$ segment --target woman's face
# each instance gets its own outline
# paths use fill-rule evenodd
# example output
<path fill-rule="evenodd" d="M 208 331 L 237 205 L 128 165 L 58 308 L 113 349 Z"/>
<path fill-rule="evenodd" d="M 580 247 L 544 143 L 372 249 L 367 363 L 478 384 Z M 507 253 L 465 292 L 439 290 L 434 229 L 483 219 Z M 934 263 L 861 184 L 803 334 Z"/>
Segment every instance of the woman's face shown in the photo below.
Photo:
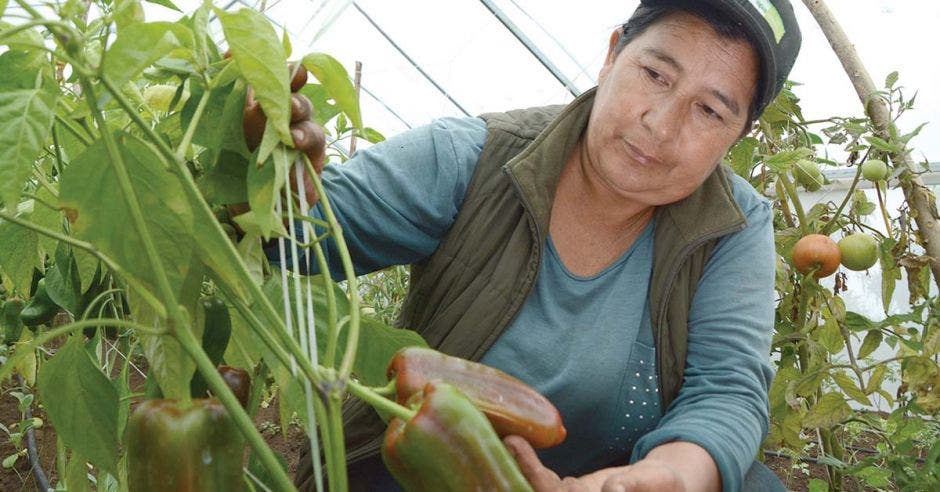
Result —
<path fill-rule="evenodd" d="M 646 205 L 664 205 L 687 197 L 702 183 L 741 134 L 748 121 L 748 110 L 757 85 L 759 61 L 755 51 L 743 40 L 733 41 L 721 37 L 705 22 L 690 14 L 678 12 L 669 15 L 650 26 L 617 54 L 612 52 L 620 33 L 614 33 L 607 59 L 600 72 L 598 87 L 586 137 L 586 170 L 614 193 Z"/>

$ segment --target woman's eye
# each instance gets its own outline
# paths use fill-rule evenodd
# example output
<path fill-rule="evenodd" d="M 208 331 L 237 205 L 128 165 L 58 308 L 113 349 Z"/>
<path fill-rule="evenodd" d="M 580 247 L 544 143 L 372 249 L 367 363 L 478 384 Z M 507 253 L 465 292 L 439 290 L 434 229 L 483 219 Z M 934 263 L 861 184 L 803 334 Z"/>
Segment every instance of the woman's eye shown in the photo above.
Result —
<path fill-rule="evenodd" d="M 715 119 L 719 121 L 723 121 L 722 116 L 717 112 L 707 105 L 701 105 L 702 110 L 705 115 L 709 118 Z"/>
<path fill-rule="evenodd" d="M 649 78 L 654 81 L 660 84 L 666 84 L 667 82 L 663 76 L 657 71 L 649 67 L 643 67 L 644 70 Z"/>

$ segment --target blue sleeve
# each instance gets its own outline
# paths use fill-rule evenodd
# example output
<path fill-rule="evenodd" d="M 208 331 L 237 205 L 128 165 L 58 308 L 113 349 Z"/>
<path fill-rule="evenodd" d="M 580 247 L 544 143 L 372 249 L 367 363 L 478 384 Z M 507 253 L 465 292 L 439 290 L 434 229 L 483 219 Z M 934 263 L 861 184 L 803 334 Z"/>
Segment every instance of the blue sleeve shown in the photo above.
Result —
<path fill-rule="evenodd" d="M 735 195 L 747 218 L 746 228 L 721 240 L 709 260 L 695 294 L 689 318 L 689 345 L 683 385 L 676 399 L 667 410 L 656 429 L 639 440 L 631 457 L 633 461 L 643 458 L 654 447 L 670 441 L 685 441 L 697 444 L 706 449 L 717 464 L 725 492 L 739 490 L 745 475 L 767 433 L 769 424 L 768 389 L 774 375 L 769 356 L 774 321 L 774 299 L 775 249 L 770 205 L 756 194 L 745 181 L 739 180 L 735 185 Z"/>
<path fill-rule="evenodd" d="M 357 276 L 392 265 L 413 263 L 428 256 L 435 251 L 440 241 L 452 224 L 462 203 L 486 136 L 485 122 L 477 118 L 441 118 L 428 125 L 413 129 L 359 152 L 344 164 L 333 164 L 325 167 L 322 178 L 331 207 L 341 227 Z M 331 240 L 325 242 L 324 247 L 333 277 L 338 280 L 345 277 L 335 246 Z M 312 209 L 310 215 L 319 219 L 323 217 L 322 202 Z"/>

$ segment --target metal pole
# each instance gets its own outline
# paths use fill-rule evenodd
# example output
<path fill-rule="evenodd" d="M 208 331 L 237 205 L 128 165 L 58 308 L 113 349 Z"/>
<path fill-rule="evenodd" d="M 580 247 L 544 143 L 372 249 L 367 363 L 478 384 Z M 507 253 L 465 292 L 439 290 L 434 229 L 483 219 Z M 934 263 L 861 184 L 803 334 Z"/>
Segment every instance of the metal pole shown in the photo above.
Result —
<path fill-rule="evenodd" d="M 548 58 L 509 18 L 492 0 L 479 0 L 529 51 L 561 84 L 565 86 L 574 97 L 578 97 L 581 92 Z"/>

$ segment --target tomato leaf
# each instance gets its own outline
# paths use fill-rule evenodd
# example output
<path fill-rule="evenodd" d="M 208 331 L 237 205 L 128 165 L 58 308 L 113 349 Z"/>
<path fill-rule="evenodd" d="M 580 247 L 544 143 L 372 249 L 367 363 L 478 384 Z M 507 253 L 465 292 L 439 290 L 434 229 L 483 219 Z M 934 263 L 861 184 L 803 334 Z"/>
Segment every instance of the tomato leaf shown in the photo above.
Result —
<path fill-rule="evenodd" d="M 356 128 L 362 128 L 361 116 L 358 98 L 353 85 L 344 67 L 333 57 L 324 53 L 310 53 L 304 57 L 302 63 L 307 70 L 318 79 L 328 94 L 335 100 L 337 105 L 350 119 Z"/>
<path fill-rule="evenodd" d="M 87 458 L 89 462 L 113 474 L 117 471 L 118 448 L 117 419 L 119 402 L 117 392 L 86 351 L 78 337 L 72 337 L 55 355 L 43 365 L 38 378 L 39 391 L 44 407 L 58 434 L 66 445 Z"/>
<path fill-rule="evenodd" d="M 861 346 L 858 351 L 857 358 L 859 359 L 863 359 L 875 351 L 881 344 L 883 337 L 883 335 L 880 329 L 871 329 L 866 335 Z"/>
<path fill-rule="evenodd" d="M 854 400 L 864 405 L 869 406 L 873 405 L 867 397 L 865 392 L 860 388 L 856 381 L 851 378 L 844 371 L 838 371 L 832 374 L 833 379 L 843 392 Z"/>
<path fill-rule="evenodd" d="M 274 126 L 281 142 L 287 145 L 292 143 L 289 127 L 290 111 L 290 90 L 288 77 L 287 56 L 276 32 L 264 15 L 253 10 L 244 8 L 232 14 L 216 7 L 215 12 L 220 21 L 233 58 L 237 64 L 239 69 L 252 89 L 270 123 Z"/>
<path fill-rule="evenodd" d="M 803 423 L 804 427 L 811 428 L 820 428 L 827 429 L 839 424 L 845 418 L 851 413 L 851 409 L 846 402 L 843 396 L 838 393 L 830 392 L 823 395 L 810 410 Z"/>
<path fill-rule="evenodd" d="M 25 181 L 31 175 L 33 163 L 45 144 L 54 119 L 56 103 L 56 95 L 41 89 L 7 91 L 0 93 L 0 119 L 3 123 L 0 127 L 0 201 L 4 201 L 5 207 L 9 212 L 15 210 Z"/>

